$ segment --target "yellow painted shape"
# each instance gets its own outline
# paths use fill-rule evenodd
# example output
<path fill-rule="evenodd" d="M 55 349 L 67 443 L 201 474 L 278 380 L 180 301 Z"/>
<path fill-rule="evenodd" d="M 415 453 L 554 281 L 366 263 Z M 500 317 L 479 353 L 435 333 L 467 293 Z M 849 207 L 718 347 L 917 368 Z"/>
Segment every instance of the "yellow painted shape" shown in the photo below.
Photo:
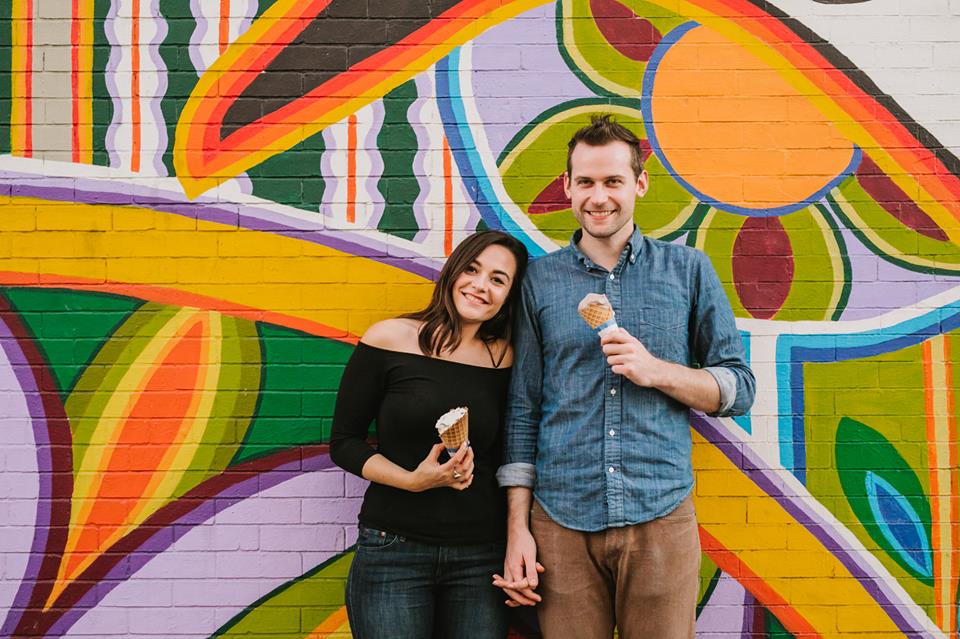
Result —
<path fill-rule="evenodd" d="M 27 44 L 30 40 L 30 26 L 32 3 L 27 0 L 12 0 L 11 9 L 11 47 L 10 51 L 11 61 L 10 89 L 11 93 L 10 136 L 11 154 L 15 156 L 24 156 L 26 152 L 30 119 L 28 111 L 31 105 L 28 90 L 28 79 L 32 74 L 31 57 L 27 54 L 31 52 Z"/>
<path fill-rule="evenodd" d="M 700 517 L 700 525 L 762 580 L 763 584 L 782 598 L 823 637 L 841 637 L 836 622 L 844 609 L 856 609 L 865 626 L 896 637 L 902 634 L 882 608 L 838 559 L 813 535 L 752 481 L 716 447 L 694 431 L 693 461 L 696 477 L 695 501 Z M 722 508 L 710 507 L 715 500 L 745 502 L 747 517 L 743 517 L 744 507 Z M 748 579 L 742 582 L 748 590 L 757 585 Z"/>
<path fill-rule="evenodd" d="M 12 256 L 0 258 L 0 272 L 23 274 L 21 281 L 28 281 L 30 275 L 75 278 L 83 285 L 121 283 L 149 286 L 172 293 L 162 301 L 177 304 L 176 295 L 219 301 L 269 315 L 273 323 L 310 330 L 312 323 L 334 328 L 343 337 L 362 334 L 373 322 L 424 307 L 429 300 L 433 284 L 425 278 L 379 262 L 300 240 L 141 208 L 64 203 L 15 197 L 0 217 L 0 235 L 11 237 Z M 29 242 L 32 232 L 12 232 L 42 215 L 50 222 L 69 225 L 70 232 L 47 232 L 43 242 Z M 255 243 L 261 250 L 230 250 L 242 238 L 246 247 Z M 195 249 L 200 245 L 226 248 L 204 255 Z M 139 229 L 134 231 L 102 232 L 104 228 Z"/>
<path fill-rule="evenodd" d="M 851 163 L 852 145 L 821 112 L 749 49 L 705 27 L 694 27 L 665 52 L 655 76 L 652 101 L 653 121 L 660 148 L 676 173 L 698 191 L 718 201 L 735 206 L 756 209 L 785 206 L 800 202 L 824 187 Z M 713 139 L 728 141 L 720 145 L 712 144 Z"/>

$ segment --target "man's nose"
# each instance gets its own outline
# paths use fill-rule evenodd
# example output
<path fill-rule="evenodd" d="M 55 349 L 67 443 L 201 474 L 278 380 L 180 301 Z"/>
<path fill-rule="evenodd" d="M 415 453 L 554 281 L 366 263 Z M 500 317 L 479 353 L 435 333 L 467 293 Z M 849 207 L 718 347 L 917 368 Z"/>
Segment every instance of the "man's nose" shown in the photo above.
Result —
<path fill-rule="evenodd" d="M 607 195 L 605 187 L 601 184 L 597 184 L 593 189 L 590 197 L 591 201 L 597 203 L 601 203 L 607 201 Z"/>

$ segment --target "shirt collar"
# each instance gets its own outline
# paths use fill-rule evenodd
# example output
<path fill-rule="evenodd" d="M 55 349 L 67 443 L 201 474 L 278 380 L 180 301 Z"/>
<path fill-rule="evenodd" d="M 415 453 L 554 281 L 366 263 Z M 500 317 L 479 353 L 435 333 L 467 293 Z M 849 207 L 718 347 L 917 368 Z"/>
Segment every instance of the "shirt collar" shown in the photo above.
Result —
<path fill-rule="evenodd" d="M 634 223 L 634 228 L 625 248 L 625 256 L 632 265 L 635 262 L 642 249 L 643 243 L 643 235 L 638 226 Z M 574 256 L 583 264 L 589 268 L 599 268 L 594 262 L 579 249 L 578 244 L 582 236 L 583 232 L 582 228 L 578 228 L 572 235 L 569 246 L 572 251 Z"/>

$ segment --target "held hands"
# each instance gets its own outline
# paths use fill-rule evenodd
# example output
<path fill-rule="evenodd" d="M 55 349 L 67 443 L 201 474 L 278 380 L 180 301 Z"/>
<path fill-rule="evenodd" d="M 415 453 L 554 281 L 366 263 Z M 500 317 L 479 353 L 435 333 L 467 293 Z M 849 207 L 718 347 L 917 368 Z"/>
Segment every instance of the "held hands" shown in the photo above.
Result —
<path fill-rule="evenodd" d="M 493 574 L 493 586 L 502 588 L 509 598 L 504 602 L 508 607 L 533 606 L 542 600 L 540 595 L 534 592 L 539 584 L 539 574 L 544 572 L 545 568 L 536 560 L 536 543 L 528 528 L 510 530 L 504 564 L 504 576 Z"/>
<path fill-rule="evenodd" d="M 601 346 L 613 373 L 624 376 L 638 386 L 647 387 L 656 386 L 660 371 L 665 362 L 653 356 L 649 352 L 639 340 L 621 327 L 607 332 L 601 337 Z"/>
<path fill-rule="evenodd" d="M 462 491 L 472 485 L 474 466 L 474 452 L 465 441 L 447 463 L 440 464 L 437 457 L 446 449 L 442 443 L 435 444 L 427 455 L 414 471 L 409 474 L 409 483 L 408 490 L 415 492 L 421 492 L 432 488 L 447 487 Z"/>

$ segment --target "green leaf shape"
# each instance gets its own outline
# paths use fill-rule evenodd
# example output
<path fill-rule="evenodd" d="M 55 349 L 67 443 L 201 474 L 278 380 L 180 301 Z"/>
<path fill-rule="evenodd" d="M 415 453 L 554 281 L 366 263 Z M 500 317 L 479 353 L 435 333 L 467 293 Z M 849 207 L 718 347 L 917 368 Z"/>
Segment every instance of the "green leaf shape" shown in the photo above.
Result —
<path fill-rule="evenodd" d="M 882 522 L 876 520 L 867 491 L 868 472 L 875 474 L 899 492 L 920 519 L 918 523 L 926 535 L 927 548 L 929 547 L 931 520 L 930 505 L 923 487 L 914 471 L 887 439 L 877 431 L 863 423 L 844 416 L 838 424 L 836 439 L 836 455 L 837 471 L 843 491 L 851 508 L 874 542 L 884 550 L 900 567 L 926 585 L 932 585 L 932 578 L 917 571 L 904 557 L 901 550 L 892 546 L 888 537 L 884 534 Z"/>
<path fill-rule="evenodd" d="M 543 112 L 516 134 L 501 154 L 498 163 L 504 186 L 511 199 L 526 212 L 539 194 L 566 171 L 566 149 L 569 140 L 577 130 L 589 124 L 591 115 L 599 113 L 611 113 L 623 125 L 645 140 L 642 116 L 634 100 L 579 99 L 570 101 Z M 686 230 L 685 225 L 694 213 L 696 203 L 691 196 L 663 167 L 653 153 L 644 161 L 649 177 L 649 188 L 644 198 L 636 198 L 634 220 L 643 233 L 658 239 L 673 239 Z M 565 245 L 578 224 L 570 208 L 549 213 L 529 215 L 530 220 L 549 237 L 561 245 Z"/>
<path fill-rule="evenodd" d="M 590 0 L 561 0 L 557 5 L 557 31 L 561 54 L 572 71 L 592 90 L 600 95 L 615 97 L 640 97 L 642 81 L 646 64 L 625 56 L 609 43 L 600 30 L 591 9 Z M 650 21 L 662 35 L 687 21 L 686 18 L 659 5 L 639 0 L 617 0 L 635 14 Z"/>
<path fill-rule="evenodd" d="M 3 293 L 32 333 L 53 374 L 61 394 L 61 399 L 65 400 L 79 377 L 95 353 L 99 351 L 117 327 L 129 318 L 132 313 L 144 303 L 140 300 L 109 294 L 62 289 L 17 287 L 2 289 Z"/>
<path fill-rule="evenodd" d="M 960 248 L 952 241 L 941 241 L 923 234 L 907 226 L 887 211 L 868 194 L 854 177 L 849 177 L 825 197 L 832 210 L 858 238 L 881 258 L 911 271 L 934 274 L 957 275 L 960 271 Z"/>
<path fill-rule="evenodd" d="M 849 298 L 851 283 L 851 268 L 842 239 L 830 216 L 816 207 L 807 208 L 778 218 L 789 239 L 793 255 L 794 270 L 789 292 L 781 308 L 771 319 L 776 320 L 827 320 L 839 318 Z M 733 266 L 734 247 L 739 233 L 748 218 L 711 208 L 706 214 L 696 230 L 690 233 L 686 243 L 705 252 L 710 258 L 724 287 L 736 317 L 752 317 L 741 302 L 734 283 Z"/>
<path fill-rule="evenodd" d="M 255 416 L 244 441 L 232 463 L 236 464 L 292 447 L 329 441 L 335 399 L 343 369 L 354 348 L 351 344 L 323 338 L 269 324 L 258 324 L 263 364 L 263 370 L 260 400 Z"/>
<path fill-rule="evenodd" d="M 301 639 L 308 636 L 322 623 L 344 605 L 344 583 L 355 553 L 348 552 L 332 558 L 298 578 L 275 589 L 230 620 L 214 633 L 210 638 L 277 639 Z"/>
<path fill-rule="evenodd" d="M 186 468 L 178 468 L 182 476 L 172 494 L 178 496 L 225 469 L 235 454 L 249 425 L 257 403 L 257 393 L 260 383 L 260 352 L 255 324 L 250 321 L 210 312 L 210 321 L 219 323 L 216 335 L 206 338 L 219 340 L 219 375 L 215 384 L 216 393 L 194 454 Z M 74 471 L 79 473 L 85 452 L 102 420 L 118 416 L 106 414 L 107 407 L 115 392 L 127 392 L 132 389 L 123 387 L 128 373 L 141 354 L 157 340 L 167 339 L 158 335 L 171 319 L 184 309 L 147 302 L 129 316 L 104 344 L 80 377 L 64 405 L 74 433 Z"/>

